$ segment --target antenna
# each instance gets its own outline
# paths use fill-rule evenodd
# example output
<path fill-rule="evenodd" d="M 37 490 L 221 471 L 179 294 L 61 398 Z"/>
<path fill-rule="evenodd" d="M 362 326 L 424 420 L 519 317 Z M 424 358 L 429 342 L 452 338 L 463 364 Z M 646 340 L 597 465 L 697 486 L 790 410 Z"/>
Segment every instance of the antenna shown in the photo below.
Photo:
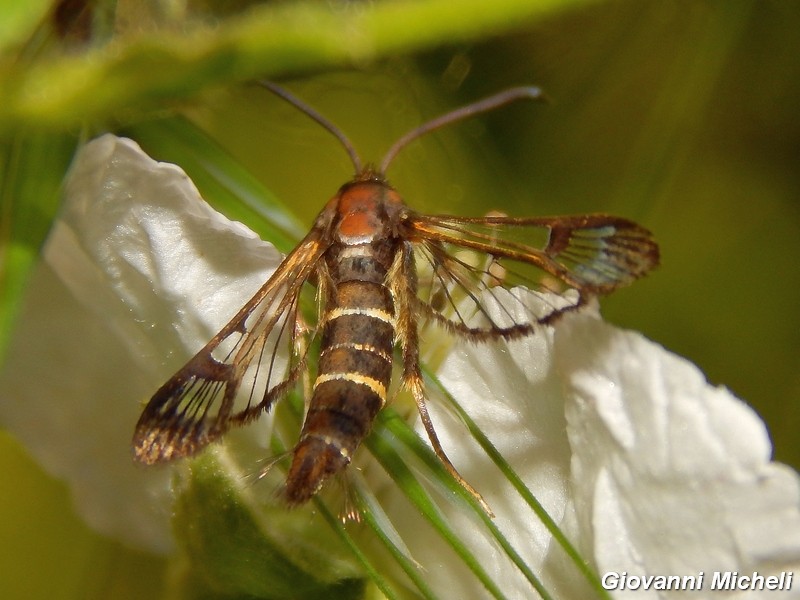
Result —
<path fill-rule="evenodd" d="M 454 110 L 431 120 L 405 134 L 392 145 L 382 160 L 378 173 L 384 175 L 389 166 L 400 151 L 410 143 L 430 132 L 450 124 L 491 111 L 521 99 L 546 100 L 546 96 L 537 86 L 511 88 Z M 288 102 L 318 123 L 326 130 L 336 137 L 346 150 L 354 167 L 356 176 L 363 174 L 363 165 L 353 145 L 340 129 L 310 106 L 283 88 L 269 81 L 262 80 L 257 83 Z"/>
<path fill-rule="evenodd" d="M 512 88 L 454 110 L 438 117 L 408 132 L 394 143 L 383 158 L 378 172 L 384 174 L 395 157 L 403 148 L 413 141 L 426 134 L 449 124 L 491 111 L 521 99 L 546 100 L 546 97 L 539 87 L 530 87 Z"/>
<path fill-rule="evenodd" d="M 283 88 L 271 82 L 265 80 L 257 81 L 257 83 L 288 102 L 318 123 L 326 130 L 336 137 L 346 150 L 354 167 L 356 175 L 362 174 L 363 169 L 361 161 L 353 145 L 341 130 L 330 121 L 310 106 Z"/>

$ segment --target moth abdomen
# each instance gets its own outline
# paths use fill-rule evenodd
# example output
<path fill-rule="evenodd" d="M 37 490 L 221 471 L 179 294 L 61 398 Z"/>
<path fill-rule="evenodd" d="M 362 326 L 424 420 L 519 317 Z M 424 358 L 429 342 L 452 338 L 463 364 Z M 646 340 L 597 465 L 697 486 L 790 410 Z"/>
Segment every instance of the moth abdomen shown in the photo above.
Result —
<path fill-rule="evenodd" d="M 284 493 L 288 504 L 301 504 L 314 495 L 327 478 L 342 470 L 369 431 L 376 416 L 385 403 L 392 372 L 392 355 L 394 343 L 394 302 L 386 284 L 392 240 L 376 234 L 366 243 L 341 245 L 327 257 L 331 282 L 323 318 L 320 354 L 316 381 L 299 441 L 294 451 Z"/>

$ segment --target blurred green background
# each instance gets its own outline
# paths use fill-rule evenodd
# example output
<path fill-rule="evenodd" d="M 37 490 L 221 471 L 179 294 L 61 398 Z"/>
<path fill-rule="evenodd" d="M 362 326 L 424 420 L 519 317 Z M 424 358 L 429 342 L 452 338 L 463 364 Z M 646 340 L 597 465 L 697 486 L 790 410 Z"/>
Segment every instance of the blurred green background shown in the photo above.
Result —
<path fill-rule="evenodd" d="M 550 104 L 519 103 L 482 118 L 432 135 L 406 149 L 390 168 L 389 179 L 413 207 L 423 211 L 477 216 L 494 209 L 516 216 L 607 211 L 637 220 L 653 231 L 662 248 L 662 266 L 654 275 L 602 301 L 603 314 L 613 323 L 636 330 L 696 364 L 713 383 L 726 386 L 763 416 L 773 439 L 776 459 L 800 467 L 800 266 L 800 2 L 742 0 L 644 2 L 631 1 L 544 3 L 541 12 L 485 32 L 393 47 L 391 27 L 381 34 L 386 44 L 352 59 L 303 59 L 266 62 L 262 69 L 338 124 L 353 141 L 364 159 L 377 161 L 397 137 L 426 118 L 513 85 L 537 84 L 550 96 Z M 156 158 L 181 163 L 180 155 L 158 141 L 159 119 L 179 112 L 211 136 L 307 224 L 352 171 L 346 155 L 329 134 L 268 92 L 244 83 L 258 68 L 220 54 L 186 59 L 206 65 L 186 83 L 147 88 L 158 73 L 139 68 L 135 52 L 126 65 L 135 74 L 130 103 L 103 109 L 103 98 L 125 97 L 125 72 L 94 82 L 100 108 L 87 106 L 92 128 L 141 133 L 139 141 Z M 156 560 L 124 549 L 91 533 L 72 515 L 66 490 L 41 472 L 9 435 L 0 436 L 0 459 L 9 482 L 0 502 L 0 570 L 21 575 L 0 581 L 2 597 L 86 598 L 107 596 L 136 598 L 160 588 L 163 565 Z M 184 34 L 167 12 L 152 9 L 146 13 L 126 12 L 127 26 L 145 39 L 152 30 L 164 35 L 159 18 L 171 24 L 177 38 Z M 60 141 L 67 159 L 78 116 L 69 113 L 34 134 Z M 228 4 L 225 16 L 210 2 L 189 6 L 197 20 L 239 18 L 247 3 Z M 0 117 L 6 159 L 32 129 L 15 127 L 12 114 Z M 23 52 L 2 33 L 7 47 L 3 72 L 12 83 Z M 0 244 L 9 240 L 13 210 L 4 199 Z M 67 51 L 80 59 L 81 41 L 72 40 Z M 302 47 L 293 47 L 284 56 L 303 56 Z"/>

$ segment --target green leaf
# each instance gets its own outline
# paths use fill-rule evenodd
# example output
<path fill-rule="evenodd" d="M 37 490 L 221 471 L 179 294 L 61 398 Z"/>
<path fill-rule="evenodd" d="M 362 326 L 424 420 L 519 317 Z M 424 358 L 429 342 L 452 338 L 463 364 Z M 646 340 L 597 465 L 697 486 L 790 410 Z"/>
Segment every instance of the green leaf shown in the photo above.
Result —
<path fill-rule="evenodd" d="M 211 83 L 227 83 L 335 67 L 360 65 L 388 56 L 422 50 L 448 43 L 475 40 L 519 27 L 524 23 L 587 0 L 496 0 L 490 7 L 482 0 L 461 0 L 456 11 L 451 0 L 406 0 L 392 2 L 331 4 L 319 2 L 269 3 L 210 26 L 189 21 L 180 31 L 172 28 L 128 37 L 121 36 L 104 46 L 94 47 L 82 54 L 64 54 L 34 62 L 19 61 L 0 71 L 0 133 L 19 127 L 66 127 L 86 119 L 102 119 L 125 109 L 139 111 L 163 107 L 166 102 L 190 95 Z"/>
<path fill-rule="evenodd" d="M 235 479 L 233 466 L 218 453 L 208 452 L 191 463 L 187 486 L 178 498 L 173 522 L 176 536 L 191 564 L 186 586 L 198 589 L 211 589 L 222 595 L 235 597 L 316 599 L 321 597 L 344 600 L 363 597 L 365 581 L 352 564 L 338 558 L 342 553 L 337 540 L 309 522 L 306 513 L 289 514 L 282 505 L 272 512 L 259 503 L 258 508 L 240 479 Z"/>
<path fill-rule="evenodd" d="M 0 138 L 0 365 L 23 296 L 28 274 L 38 259 L 39 252 L 59 205 L 61 181 L 71 159 L 77 139 L 69 135 L 22 134 L 5 139 Z"/>

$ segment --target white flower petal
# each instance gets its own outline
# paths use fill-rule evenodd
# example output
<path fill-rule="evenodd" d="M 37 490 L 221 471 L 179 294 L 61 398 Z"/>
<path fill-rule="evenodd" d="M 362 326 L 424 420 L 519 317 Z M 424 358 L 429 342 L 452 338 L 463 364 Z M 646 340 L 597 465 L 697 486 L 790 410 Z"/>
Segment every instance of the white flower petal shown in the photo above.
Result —
<path fill-rule="evenodd" d="M 477 344 L 458 341 L 438 371 L 439 380 L 480 427 L 557 523 L 567 517 L 569 487 L 570 449 L 565 433 L 564 400 L 562 384 L 552 366 L 553 328 L 543 327 L 533 335 L 516 341 Z M 468 434 L 463 424 L 434 400 L 428 404 L 438 436 L 446 452 L 464 478 L 482 494 L 496 515 L 495 523 L 532 570 L 557 597 L 579 597 L 587 589 L 573 569 L 568 572 L 573 581 L 562 581 L 560 567 L 547 567 L 553 548 L 552 536 L 506 479 Z M 415 558 L 425 567 L 428 580 L 442 597 L 483 598 L 487 595 L 464 564 L 456 558 L 437 535 L 423 535 L 430 528 L 414 521 L 415 516 L 402 514 L 399 506 L 392 509 L 391 516 L 400 531 L 420 531 L 407 541 Z M 461 539 L 509 598 L 531 598 L 531 585 L 505 555 L 471 514 L 448 503 L 443 503 L 442 508 Z M 531 313 L 522 310 L 518 303 L 512 302 L 505 307 L 517 321 Z M 502 321 L 508 315 L 495 307 L 490 308 L 492 319 Z M 531 310 L 544 309 L 560 299 L 552 296 Z M 419 434 L 425 438 L 424 430 L 418 425 Z"/>
<path fill-rule="evenodd" d="M 697 367 L 635 333 L 622 331 L 590 315 L 582 314 L 563 320 L 555 339 L 555 364 L 567 383 L 567 434 L 573 451 L 571 485 L 582 537 L 592 544 L 593 558 L 600 573 L 611 571 L 640 575 L 695 575 L 704 571 L 709 586 L 713 571 L 759 572 L 765 575 L 800 568 L 800 480 L 792 469 L 770 461 L 771 447 L 764 424 L 751 409 L 725 389 L 709 385 Z M 639 590 L 636 597 L 660 597 Z"/>
<path fill-rule="evenodd" d="M 590 307 L 520 341 L 485 344 L 457 344 L 439 371 L 440 380 L 484 431 L 587 560 L 601 573 L 615 571 L 638 575 L 695 575 L 705 571 L 707 590 L 714 570 L 770 574 L 800 568 L 800 517 L 797 473 L 770 460 L 770 446 L 764 425 L 747 406 L 724 389 L 710 386 L 696 367 L 633 332 L 623 331 L 601 321 Z M 555 597 L 584 597 L 592 594 L 544 527 L 472 441 L 461 424 L 431 402 L 430 407 L 442 444 L 464 477 L 482 493 L 495 512 L 500 530 Z M 414 557 L 424 565 L 437 591 L 445 596 L 484 598 L 474 579 L 437 537 L 411 518 L 391 513 L 399 531 L 417 531 L 408 542 Z M 458 509 L 444 505 L 449 518 L 482 565 L 510 598 L 530 598 L 531 587 L 480 526 Z M 637 598 L 658 598 L 657 592 L 636 590 Z"/>
<path fill-rule="evenodd" d="M 67 182 L 62 215 L 53 228 L 44 251 L 45 259 L 34 272 L 0 381 L 0 421 L 14 433 L 48 471 L 69 483 L 79 512 L 95 528 L 135 546 L 165 552 L 170 546 L 171 467 L 144 468 L 133 464 L 129 441 L 142 406 L 155 390 L 225 323 L 265 280 L 281 259 L 278 253 L 242 225 L 226 219 L 203 202 L 194 186 L 178 167 L 149 159 L 132 141 L 106 135 L 87 144 L 77 156 Z"/>

